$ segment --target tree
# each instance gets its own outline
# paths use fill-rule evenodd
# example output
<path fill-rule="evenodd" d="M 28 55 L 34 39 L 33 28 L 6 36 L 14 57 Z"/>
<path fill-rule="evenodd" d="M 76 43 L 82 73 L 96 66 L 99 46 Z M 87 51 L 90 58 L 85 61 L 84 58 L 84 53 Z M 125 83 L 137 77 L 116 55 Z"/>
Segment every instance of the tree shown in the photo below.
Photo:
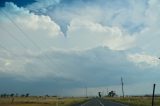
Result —
<path fill-rule="evenodd" d="M 25 96 L 25 97 L 29 97 L 29 93 L 28 92 Z"/>
<path fill-rule="evenodd" d="M 23 95 L 22 93 L 21 97 L 25 97 L 24 93 Z"/>
<path fill-rule="evenodd" d="M 4 98 L 8 96 L 7 95 L 5 92 L 3 95 Z"/>
<path fill-rule="evenodd" d="M 5 97 L 4 96 L 4 94 L 1 94 L 1 98 Z"/>
<path fill-rule="evenodd" d="M 101 98 L 101 92 L 98 92 L 99 97 Z"/>
<path fill-rule="evenodd" d="M 14 97 L 14 93 L 12 93 L 11 92 L 10 97 Z"/>
<path fill-rule="evenodd" d="M 49 97 L 48 93 L 47 95 L 46 93 L 45 97 Z"/>
<path fill-rule="evenodd" d="M 113 97 L 117 95 L 116 94 L 115 91 L 110 91 L 108 94 L 109 97 Z"/>

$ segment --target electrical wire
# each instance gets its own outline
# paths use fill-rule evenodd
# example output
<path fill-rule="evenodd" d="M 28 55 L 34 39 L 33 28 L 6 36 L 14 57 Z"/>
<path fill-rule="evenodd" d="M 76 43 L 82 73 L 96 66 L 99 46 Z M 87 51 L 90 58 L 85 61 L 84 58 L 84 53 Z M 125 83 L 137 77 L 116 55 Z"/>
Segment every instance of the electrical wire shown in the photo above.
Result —
<path fill-rule="evenodd" d="M 34 48 L 35 46 L 38 50 L 42 50 L 41 49 L 28 35 L 28 34 L 25 33 L 22 28 L 15 23 L 12 19 L 13 18 L 9 18 L 11 17 L 3 10 L 0 11 L 5 15 L 3 16 L 5 16 L 9 19 L 14 26 L 25 36 L 25 38 L 29 40 L 32 44 L 33 46 L 34 44 Z M 10 37 L 11 37 L 15 40 L 19 42 L 25 49 L 27 48 L 22 42 L 12 35 L 10 34 L 9 33 Z M 39 58 L 43 63 L 50 67 L 51 71 L 53 68 L 45 62 L 40 58 Z M 46 59 L 50 61 L 50 59 L 47 55 L 43 55 L 47 58 Z"/>

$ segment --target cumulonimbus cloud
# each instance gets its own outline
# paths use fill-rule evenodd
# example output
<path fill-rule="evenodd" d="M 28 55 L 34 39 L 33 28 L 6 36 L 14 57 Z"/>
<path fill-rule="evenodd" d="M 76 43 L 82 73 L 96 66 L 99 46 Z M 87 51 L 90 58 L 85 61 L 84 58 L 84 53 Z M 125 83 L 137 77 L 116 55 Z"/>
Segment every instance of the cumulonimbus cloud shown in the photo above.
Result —
<path fill-rule="evenodd" d="M 59 2 L 54 2 L 50 5 L 47 1 L 42 0 L 24 7 L 19 7 L 12 3 L 6 3 L 6 6 L 2 8 L 8 15 L 41 49 L 36 47 L 27 39 L 24 36 L 10 20 L 1 12 L 0 25 L 4 29 L 0 29 L 1 37 L 0 42 L 5 48 L 9 49 L 9 52 L 0 47 L 0 77 L 11 77 L 11 76 L 19 81 L 24 80 L 29 82 L 36 81 L 40 82 L 44 79 L 51 82 L 55 79 L 60 79 L 59 82 L 55 80 L 54 85 L 61 83 L 66 89 L 68 82 L 73 82 L 72 85 L 84 86 L 84 83 L 91 87 L 98 87 L 107 85 L 109 86 L 119 84 L 119 80 L 122 75 L 128 80 L 127 84 L 139 83 L 141 81 L 156 81 L 159 77 L 159 65 L 156 57 L 160 52 L 157 45 L 159 44 L 159 27 L 158 20 L 160 15 L 154 10 L 158 10 L 158 0 L 154 0 L 132 1 L 124 0 L 124 2 L 120 2 L 119 0 L 115 0 L 111 2 L 111 0 L 66 0 L 62 0 Z M 18 41 L 10 37 L 10 32 L 16 38 L 20 40 Z M 144 50 L 147 54 L 141 54 Z M 22 44 L 26 46 L 26 48 L 22 47 Z M 12 55 L 12 51 L 15 54 L 16 56 Z M 44 1 L 46 4 L 42 5 Z M 155 77 L 148 77 L 152 75 Z"/>

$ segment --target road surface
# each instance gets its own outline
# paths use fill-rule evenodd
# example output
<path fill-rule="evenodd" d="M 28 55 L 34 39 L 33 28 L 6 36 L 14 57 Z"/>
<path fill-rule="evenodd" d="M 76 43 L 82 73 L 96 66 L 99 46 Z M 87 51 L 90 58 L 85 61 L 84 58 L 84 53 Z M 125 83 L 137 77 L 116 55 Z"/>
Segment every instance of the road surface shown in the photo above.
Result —
<path fill-rule="evenodd" d="M 120 103 L 113 102 L 103 99 L 97 98 L 93 98 L 95 99 L 92 99 L 80 105 L 81 106 L 128 106 Z"/>

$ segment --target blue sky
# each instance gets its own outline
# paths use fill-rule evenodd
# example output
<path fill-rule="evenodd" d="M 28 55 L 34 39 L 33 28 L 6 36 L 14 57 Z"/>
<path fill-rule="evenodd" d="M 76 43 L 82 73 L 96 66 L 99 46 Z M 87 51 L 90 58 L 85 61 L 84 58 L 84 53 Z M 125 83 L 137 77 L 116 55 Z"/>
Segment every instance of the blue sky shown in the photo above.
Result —
<path fill-rule="evenodd" d="M 124 77 L 125 89 L 127 95 L 136 94 L 151 94 L 152 87 L 153 83 L 157 83 L 157 89 L 159 88 L 160 61 L 158 58 L 160 55 L 159 41 L 160 37 L 159 25 L 160 11 L 160 0 L 88 0 L 21 0 L 23 1 L 15 0 L 4 0 L 0 2 L 0 38 L 0 85 L 1 83 L 0 93 L 9 92 L 25 93 L 28 92 L 35 95 L 43 95 L 48 94 L 55 95 L 84 96 L 85 94 L 84 88 L 87 86 L 89 95 L 97 95 L 98 91 L 106 92 L 107 88 L 110 90 L 114 90 L 121 96 L 120 77 Z M 160 93 L 158 89 L 155 93 Z"/>

